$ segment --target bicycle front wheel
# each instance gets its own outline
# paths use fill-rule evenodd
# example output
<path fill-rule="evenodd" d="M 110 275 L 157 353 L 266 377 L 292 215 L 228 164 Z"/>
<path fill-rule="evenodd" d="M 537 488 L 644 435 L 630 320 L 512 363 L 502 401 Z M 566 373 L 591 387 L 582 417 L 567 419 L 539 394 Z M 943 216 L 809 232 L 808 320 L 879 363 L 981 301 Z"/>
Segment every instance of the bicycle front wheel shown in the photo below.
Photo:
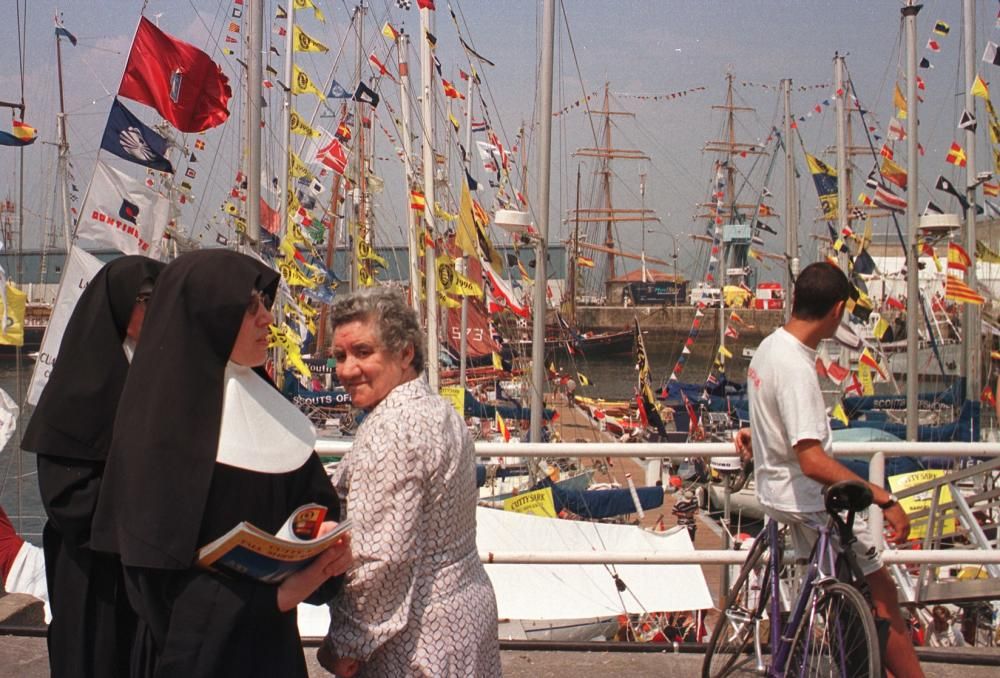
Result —
<path fill-rule="evenodd" d="M 881 660 L 875 624 L 870 605 L 858 590 L 849 585 L 838 582 L 826 587 L 819 593 L 814 605 L 796 631 L 785 674 L 789 676 L 811 677 L 874 678 L 881 676 Z"/>
<path fill-rule="evenodd" d="M 721 611 L 710 638 L 702 668 L 702 678 L 721 678 L 725 676 L 756 675 L 756 657 L 751 643 L 757 623 L 763 618 L 770 590 L 768 558 L 766 558 L 768 542 L 763 533 L 755 541 Z"/>

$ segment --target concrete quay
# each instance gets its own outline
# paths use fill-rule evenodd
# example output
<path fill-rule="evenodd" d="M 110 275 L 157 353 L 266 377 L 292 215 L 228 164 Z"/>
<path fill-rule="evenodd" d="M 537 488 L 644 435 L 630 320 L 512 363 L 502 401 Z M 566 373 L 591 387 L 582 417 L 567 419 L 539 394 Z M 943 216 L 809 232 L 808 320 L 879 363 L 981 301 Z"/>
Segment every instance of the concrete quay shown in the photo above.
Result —
<path fill-rule="evenodd" d="M 681 652 L 561 651 L 514 649 L 501 648 L 501 657 L 504 676 L 508 678 L 606 678 L 610 676 L 699 676 L 703 655 L 699 652 Z M 0 624 L 0 678 L 49 678 L 47 647 L 42 628 L 34 628 L 35 635 L 10 635 Z M 992 649 L 976 650 L 962 652 L 924 651 L 921 657 L 928 678 L 991 678 L 997 674 L 1000 652 Z M 305 653 L 310 678 L 327 678 L 331 675 L 316 663 L 315 644 L 306 644 Z"/>

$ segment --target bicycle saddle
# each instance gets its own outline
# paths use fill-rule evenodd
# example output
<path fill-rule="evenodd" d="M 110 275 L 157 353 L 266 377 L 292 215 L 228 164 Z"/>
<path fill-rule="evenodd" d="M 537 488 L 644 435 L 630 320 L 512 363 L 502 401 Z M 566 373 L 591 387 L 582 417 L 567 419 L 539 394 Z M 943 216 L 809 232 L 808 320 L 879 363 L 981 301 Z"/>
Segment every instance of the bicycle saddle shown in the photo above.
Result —
<path fill-rule="evenodd" d="M 859 481 L 851 480 L 838 482 L 826 488 L 824 492 L 825 505 L 828 512 L 833 513 L 846 510 L 855 512 L 863 510 L 869 507 L 873 500 L 873 495 L 869 486 Z"/>

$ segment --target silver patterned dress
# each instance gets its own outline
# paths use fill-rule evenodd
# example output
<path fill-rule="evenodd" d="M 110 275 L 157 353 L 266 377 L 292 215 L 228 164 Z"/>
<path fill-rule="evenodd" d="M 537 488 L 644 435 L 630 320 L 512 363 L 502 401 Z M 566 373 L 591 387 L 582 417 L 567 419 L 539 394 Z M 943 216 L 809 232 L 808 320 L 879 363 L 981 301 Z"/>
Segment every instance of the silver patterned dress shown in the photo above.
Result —
<path fill-rule="evenodd" d="M 421 377 L 397 386 L 370 412 L 358 430 L 354 444 L 338 467 L 333 481 L 341 497 L 347 497 L 347 514 L 353 521 L 352 545 L 356 567 L 350 572 L 343 595 L 331 605 L 330 641 L 339 656 L 359 658 L 364 662 L 359 675 L 384 677 L 423 676 L 464 678 L 501 676 L 495 593 L 477 554 L 475 513 L 477 498 L 473 444 L 463 421 L 449 402 L 432 393 Z"/>

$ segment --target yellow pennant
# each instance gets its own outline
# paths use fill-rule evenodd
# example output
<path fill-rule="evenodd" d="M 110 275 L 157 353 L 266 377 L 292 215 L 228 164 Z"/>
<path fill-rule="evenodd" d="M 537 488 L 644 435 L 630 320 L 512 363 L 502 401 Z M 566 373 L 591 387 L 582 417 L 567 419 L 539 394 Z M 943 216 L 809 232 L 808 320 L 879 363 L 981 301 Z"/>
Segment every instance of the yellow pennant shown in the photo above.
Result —
<path fill-rule="evenodd" d="M 307 124 L 296 111 L 292 110 L 289 123 L 291 133 L 309 137 L 320 137 L 321 133 Z"/>
<path fill-rule="evenodd" d="M 328 52 L 329 48 L 320 42 L 316 40 L 307 34 L 296 24 L 293 28 L 293 50 L 299 52 Z"/>
<path fill-rule="evenodd" d="M 375 252 L 374 248 L 367 241 L 362 238 L 357 238 L 357 256 L 359 260 L 374 260 L 384 267 L 388 266 L 386 260 Z"/>
<path fill-rule="evenodd" d="M 315 5 L 311 0 L 292 0 L 293 9 L 300 10 L 310 8 L 313 10 L 315 19 L 325 23 L 325 18 L 323 14 Z"/>
<path fill-rule="evenodd" d="M 289 151 L 289 175 L 294 178 L 309 177 L 313 177 L 313 175 L 306 164 L 300 159 L 294 151 Z"/>
<path fill-rule="evenodd" d="M 976 96 L 988 101 L 989 99 L 989 92 L 987 83 L 977 74 L 970 91 L 973 96 Z"/>
<path fill-rule="evenodd" d="M 831 412 L 831 416 L 845 425 L 845 426 L 849 424 L 849 419 L 847 415 L 841 402 L 837 402 L 833 408 Z"/>
<path fill-rule="evenodd" d="M 311 93 L 317 96 L 321 100 L 326 100 L 325 96 L 312 82 L 308 74 L 297 66 L 293 64 L 293 81 L 291 90 L 293 94 L 300 94 Z M 319 136 L 318 133 L 313 136 Z"/>

